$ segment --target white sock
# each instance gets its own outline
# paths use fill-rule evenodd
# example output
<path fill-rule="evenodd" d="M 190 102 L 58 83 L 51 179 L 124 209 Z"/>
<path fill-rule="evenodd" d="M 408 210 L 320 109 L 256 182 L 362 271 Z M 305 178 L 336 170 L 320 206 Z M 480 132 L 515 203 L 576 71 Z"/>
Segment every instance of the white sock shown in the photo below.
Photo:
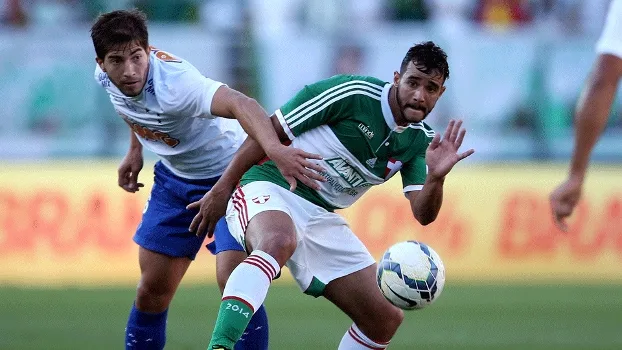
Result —
<path fill-rule="evenodd" d="M 257 310 L 263 303 L 266 297 L 271 282 L 280 271 L 280 267 L 276 260 L 271 256 L 263 251 L 256 250 L 233 270 L 229 278 L 223 293 L 223 299 L 230 297 L 240 298 L 246 301 L 253 307 L 253 311 Z"/>
<path fill-rule="evenodd" d="M 338 350 L 367 350 L 372 349 L 376 350 L 386 349 L 390 342 L 385 342 L 379 343 L 373 341 L 363 334 L 357 326 L 354 323 L 345 334 L 342 339 L 339 345 Z"/>

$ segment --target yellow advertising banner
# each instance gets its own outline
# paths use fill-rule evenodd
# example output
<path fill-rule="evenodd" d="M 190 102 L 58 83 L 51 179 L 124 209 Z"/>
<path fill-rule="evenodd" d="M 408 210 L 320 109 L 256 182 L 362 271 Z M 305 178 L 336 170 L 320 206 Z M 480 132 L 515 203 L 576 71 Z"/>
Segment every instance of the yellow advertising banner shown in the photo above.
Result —
<path fill-rule="evenodd" d="M 565 167 L 542 164 L 518 164 L 509 166 L 481 165 L 470 167 L 457 167 L 446 180 L 443 207 L 436 222 L 423 228 L 413 219 L 408 201 L 403 196 L 398 176 L 382 186 L 374 188 L 352 207 L 342 211 L 354 231 L 365 243 L 374 256 L 379 257 L 388 246 L 399 241 L 413 239 L 427 243 L 439 253 L 445 263 L 448 279 L 477 282 L 506 280 L 555 282 L 565 280 L 622 281 L 622 167 L 596 167 L 591 170 L 582 201 L 572 219 L 569 233 L 562 233 L 554 227 L 548 205 L 548 193 L 565 175 Z M 146 165 L 139 178 L 147 187 L 135 194 L 126 193 L 116 186 L 116 162 L 79 161 L 46 163 L 4 164 L 0 172 L 0 284 L 38 285 L 95 284 L 100 285 L 136 283 L 139 275 L 136 244 L 131 240 L 151 187 L 153 175 L 151 165 Z M 213 280 L 215 259 L 204 248 L 187 274 L 186 281 L 201 282 Z"/>

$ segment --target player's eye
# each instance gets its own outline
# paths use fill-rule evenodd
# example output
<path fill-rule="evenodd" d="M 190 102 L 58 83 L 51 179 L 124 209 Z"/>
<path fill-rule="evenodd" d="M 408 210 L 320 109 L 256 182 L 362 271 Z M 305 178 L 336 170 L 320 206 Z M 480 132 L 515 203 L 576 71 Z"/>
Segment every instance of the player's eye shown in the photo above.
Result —
<path fill-rule="evenodd" d="M 134 56 L 133 55 L 133 60 L 136 61 L 137 61 L 142 57 L 140 56 L 142 55 L 138 54 Z"/>

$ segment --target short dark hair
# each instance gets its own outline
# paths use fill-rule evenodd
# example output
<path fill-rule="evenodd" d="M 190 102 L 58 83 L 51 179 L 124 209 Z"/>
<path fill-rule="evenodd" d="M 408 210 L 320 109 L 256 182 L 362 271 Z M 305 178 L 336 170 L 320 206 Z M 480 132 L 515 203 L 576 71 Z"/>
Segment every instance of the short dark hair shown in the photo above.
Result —
<path fill-rule="evenodd" d="M 427 41 L 415 45 L 410 48 L 403 59 L 400 69 L 402 75 L 411 61 L 421 72 L 428 74 L 434 73 L 436 71 L 443 76 L 444 80 L 449 79 L 449 68 L 447 60 L 447 54 L 441 48 L 431 41 Z"/>
<path fill-rule="evenodd" d="M 103 60 L 108 52 L 113 48 L 120 44 L 136 42 L 147 51 L 149 46 L 148 39 L 148 34 L 146 22 L 146 14 L 136 9 L 131 10 L 117 10 L 100 15 L 91 29 L 91 36 L 97 57 Z"/>

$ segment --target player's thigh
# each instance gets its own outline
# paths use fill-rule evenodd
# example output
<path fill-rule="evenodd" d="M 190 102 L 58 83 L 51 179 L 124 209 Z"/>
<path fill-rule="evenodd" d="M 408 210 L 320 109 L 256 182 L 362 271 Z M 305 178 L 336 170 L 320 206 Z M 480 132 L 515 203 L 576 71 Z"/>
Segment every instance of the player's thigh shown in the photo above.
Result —
<path fill-rule="evenodd" d="M 139 289 L 144 293 L 159 295 L 174 294 L 174 293 L 187 270 L 192 260 L 187 257 L 174 257 L 152 251 L 139 246 L 139 262 L 141 273 L 141 277 L 139 285 Z"/>
<path fill-rule="evenodd" d="M 381 293 L 376 283 L 376 272 L 377 266 L 374 264 L 363 269 L 345 276 L 336 279 L 328 283 L 324 291 L 323 296 L 337 306 L 352 319 L 363 332 L 367 336 L 376 341 L 389 341 L 402 320 L 404 314 L 401 310 L 389 303 Z"/>
<path fill-rule="evenodd" d="M 234 269 L 248 256 L 245 251 L 233 250 L 220 251 L 216 256 L 216 268 L 217 280 L 221 293 L 223 292 L 224 288 L 229 277 Z"/>
<path fill-rule="evenodd" d="M 260 212 L 253 216 L 249 222 L 245 232 L 247 248 L 250 250 L 261 250 L 274 257 L 282 267 L 292 255 L 296 248 L 296 228 L 290 215 L 283 211 L 279 210 L 268 210 Z"/>
<path fill-rule="evenodd" d="M 233 194 L 228 206 L 226 218 L 227 224 L 231 234 L 237 241 L 249 251 L 261 250 L 275 258 L 281 267 L 290 258 L 296 248 L 297 236 L 292 212 L 296 212 L 297 203 L 304 200 L 283 188 L 270 182 L 258 181 L 238 187 Z"/>

